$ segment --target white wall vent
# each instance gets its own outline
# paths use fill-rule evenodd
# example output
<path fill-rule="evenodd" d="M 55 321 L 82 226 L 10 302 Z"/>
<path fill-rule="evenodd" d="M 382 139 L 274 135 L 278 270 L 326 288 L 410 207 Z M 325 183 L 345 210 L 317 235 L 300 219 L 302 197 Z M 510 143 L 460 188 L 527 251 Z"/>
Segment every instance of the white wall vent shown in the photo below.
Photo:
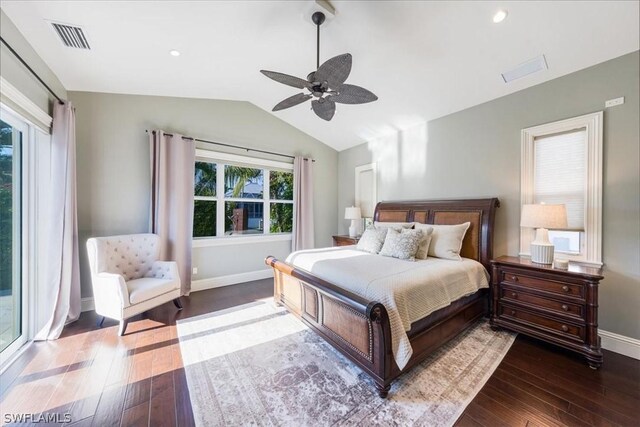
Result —
<path fill-rule="evenodd" d="M 505 83 L 508 83 L 512 81 L 537 72 L 548 69 L 546 59 L 544 55 L 540 55 L 540 56 L 525 62 L 519 65 L 513 69 L 503 73 L 501 75 Z"/>
<path fill-rule="evenodd" d="M 53 22 L 50 23 L 56 33 L 60 38 L 62 42 L 66 47 L 84 49 L 91 49 L 86 36 L 82 28 L 77 26 Z"/>

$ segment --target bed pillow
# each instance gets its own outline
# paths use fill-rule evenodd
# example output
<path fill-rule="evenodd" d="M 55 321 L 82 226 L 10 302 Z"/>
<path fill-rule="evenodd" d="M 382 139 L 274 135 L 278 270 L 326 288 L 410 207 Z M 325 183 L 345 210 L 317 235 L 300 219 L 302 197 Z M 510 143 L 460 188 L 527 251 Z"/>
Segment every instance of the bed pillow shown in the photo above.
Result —
<path fill-rule="evenodd" d="M 376 221 L 375 223 L 374 221 L 374 227 L 377 228 L 393 228 L 399 231 L 402 229 L 410 229 L 414 227 L 415 223 L 413 222 L 380 222 Z"/>
<path fill-rule="evenodd" d="M 461 260 L 460 252 L 465 234 L 470 225 L 470 221 L 465 223 L 456 225 L 429 225 L 433 228 L 433 232 L 431 236 L 431 242 L 428 251 L 428 255 L 431 256 L 446 259 L 457 260 Z"/>
<path fill-rule="evenodd" d="M 373 227 L 368 227 L 364 232 L 360 238 L 355 249 L 375 254 L 379 253 L 384 243 L 388 228 L 377 229 Z"/>
<path fill-rule="evenodd" d="M 416 223 L 414 229 L 422 231 L 422 237 L 419 244 L 418 250 L 416 254 L 415 258 L 423 260 L 428 258 L 428 251 L 432 238 L 433 228 L 431 225 Z"/>
<path fill-rule="evenodd" d="M 383 247 L 380 251 L 379 255 L 397 258 L 405 260 L 415 261 L 415 256 L 421 240 L 423 236 L 423 232 L 419 230 L 402 229 L 400 232 L 393 228 L 388 228 Z"/>

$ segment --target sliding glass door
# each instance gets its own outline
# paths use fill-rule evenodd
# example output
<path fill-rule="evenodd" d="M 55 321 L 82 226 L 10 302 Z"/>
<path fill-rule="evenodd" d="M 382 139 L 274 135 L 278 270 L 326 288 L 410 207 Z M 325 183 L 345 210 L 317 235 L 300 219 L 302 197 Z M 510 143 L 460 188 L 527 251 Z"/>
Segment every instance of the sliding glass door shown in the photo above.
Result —
<path fill-rule="evenodd" d="M 25 317 L 24 290 L 22 283 L 22 189 L 22 151 L 23 139 L 28 137 L 26 124 L 2 109 L 0 117 L 0 357 L 3 361 L 26 341 L 24 321 Z"/>

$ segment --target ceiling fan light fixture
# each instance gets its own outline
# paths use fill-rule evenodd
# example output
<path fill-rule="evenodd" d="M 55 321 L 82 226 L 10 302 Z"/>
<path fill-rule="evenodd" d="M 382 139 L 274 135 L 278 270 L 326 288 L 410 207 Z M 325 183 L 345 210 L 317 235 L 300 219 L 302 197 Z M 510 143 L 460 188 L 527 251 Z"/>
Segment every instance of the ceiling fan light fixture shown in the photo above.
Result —
<path fill-rule="evenodd" d="M 293 76 L 277 72 L 265 70 L 259 70 L 262 74 L 280 83 L 297 88 L 309 90 L 309 94 L 301 93 L 287 98 L 276 105 L 272 111 L 277 111 L 295 106 L 315 97 L 311 104 L 312 109 L 317 116 L 326 121 L 330 121 L 336 113 L 336 103 L 357 104 L 372 102 L 378 99 L 376 95 L 366 89 L 355 85 L 344 84 L 351 71 L 352 63 L 352 56 L 348 53 L 336 56 L 326 61 L 321 66 L 319 57 L 320 47 L 320 27 L 325 20 L 325 15 L 318 11 L 312 14 L 312 20 L 317 29 L 317 69 L 308 74 L 306 80 Z"/>

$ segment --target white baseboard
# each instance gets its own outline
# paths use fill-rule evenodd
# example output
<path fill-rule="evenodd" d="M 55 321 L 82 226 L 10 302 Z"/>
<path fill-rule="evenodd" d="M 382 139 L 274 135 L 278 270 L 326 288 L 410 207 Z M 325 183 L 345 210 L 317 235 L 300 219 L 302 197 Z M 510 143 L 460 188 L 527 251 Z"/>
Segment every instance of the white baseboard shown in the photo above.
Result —
<path fill-rule="evenodd" d="M 242 283 L 257 280 L 265 279 L 273 277 L 273 273 L 272 269 L 261 270 L 210 278 L 192 281 L 191 287 L 191 291 L 194 292 Z"/>
<path fill-rule="evenodd" d="M 599 334 L 601 338 L 601 345 L 604 349 L 636 359 L 640 360 L 640 340 L 602 330 L 599 330 Z"/>
<path fill-rule="evenodd" d="M 92 311 L 94 310 L 94 302 L 93 297 L 87 297 L 81 299 L 81 312 Z"/>

